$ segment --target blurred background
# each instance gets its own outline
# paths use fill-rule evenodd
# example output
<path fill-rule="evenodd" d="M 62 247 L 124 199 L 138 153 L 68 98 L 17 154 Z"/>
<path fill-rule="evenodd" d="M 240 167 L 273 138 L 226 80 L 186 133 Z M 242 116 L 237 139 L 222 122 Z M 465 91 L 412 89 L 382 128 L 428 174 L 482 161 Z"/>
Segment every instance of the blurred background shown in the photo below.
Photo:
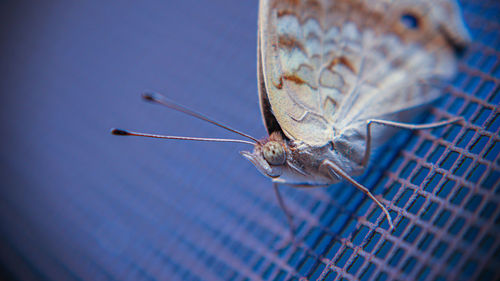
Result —
<path fill-rule="evenodd" d="M 399 132 L 394 142 L 378 151 L 377 162 L 359 180 L 382 198 L 391 211 L 396 227 L 390 235 L 380 209 L 353 187 L 342 183 L 326 189 L 296 190 L 284 187 L 284 196 L 299 226 L 299 246 L 276 251 L 274 247 L 288 232 L 288 226 L 274 196 L 270 182 L 237 152 L 252 148 L 242 144 L 199 143 L 118 137 L 108 134 L 111 127 L 182 136 L 235 137 L 225 131 L 182 114 L 141 101 L 140 93 L 151 89 L 260 139 L 266 135 L 259 113 L 256 82 L 257 1 L 88 1 L 4 1 L 1 5 L 1 94 L 0 127 L 3 136 L 0 151 L 0 279 L 18 280 L 296 280 L 302 276 L 314 281 L 330 265 L 326 280 L 475 280 L 498 280 L 500 272 L 499 108 L 500 94 L 500 3 L 496 0 L 479 1 L 463 0 L 464 14 L 474 39 L 459 65 L 460 73 L 447 89 L 446 94 L 421 121 L 432 121 L 460 115 L 465 117 L 468 125 L 415 133 Z"/>

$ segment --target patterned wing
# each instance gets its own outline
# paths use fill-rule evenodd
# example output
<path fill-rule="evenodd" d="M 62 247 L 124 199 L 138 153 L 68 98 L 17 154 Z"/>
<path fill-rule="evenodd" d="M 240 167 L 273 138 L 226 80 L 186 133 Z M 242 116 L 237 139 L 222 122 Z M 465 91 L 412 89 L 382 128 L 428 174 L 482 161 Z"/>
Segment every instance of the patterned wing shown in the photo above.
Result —
<path fill-rule="evenodd" d="M 468 33 L 462 22 L 457 4 L 450 0 L 397 0 L 322 0 L 262 0 L 259 12 L 259 77 L 264 81 L 262 92 L 266 94 L 271 111 L 283 131 L 289 138 L 302 141 L 310 145 L 323 146 L 349 126 L 370 118 L 382 117 L 427 103 L 437 96 L 438 92 L 431 84 L 435 78 L 448 78 L 455 74 L 456 64 L 454 48 L 464 45 L 468 40 Z"/>

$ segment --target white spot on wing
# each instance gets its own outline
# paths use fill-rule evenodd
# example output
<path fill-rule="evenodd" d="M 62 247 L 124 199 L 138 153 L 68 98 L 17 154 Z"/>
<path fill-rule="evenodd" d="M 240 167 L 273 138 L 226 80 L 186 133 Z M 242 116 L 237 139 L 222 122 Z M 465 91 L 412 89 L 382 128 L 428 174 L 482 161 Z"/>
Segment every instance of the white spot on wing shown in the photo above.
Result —
<path fill-rule="evenodd" d="M 298 19 L 294 16 L 290 15 L 286 15 L 279 18 L 278 17 L 277 29 L 277 33 L 283 35 L 289 35 L 299 40 L 302 39 L 302 34 L 300 26 Z"/>
<path fill-rule="evenodd" d="M 317 20 L 311 18 L 306 21 L 302 28 L 303 28 L 303 33 L 306 38 L 312 35 L 314 35 L 317 37 L 321 37 L 323 34 L 322 30 L 320 26 L 317 21 Z"/>
<path fill-rule="evenodd" d="M 301 51 L 297 49 L 293 49 L 292 51 L 288 51 L 280 48 L 279 53 L 282 64 L 283 70 L 283 72 L 288 73 L 293 73 L 297 70 L 299 69 L 300 65 L 308 63 L 308 59 L 305 54 Z"/>
<path fill-rule="evenodd" d="M 340 74 L 332 71 L 328 69 L 323 69 L 320 75 L 319 81 L 320 83 L 323 87 L 334 88 L 341 90 L 343 88 L 344 84 L 344 80 Z"/>
<path fill-rule="evenodd" d="M 344 24 L 342 30 L 342 36 L 344 40 L 353 41 L 359 41 L 360 39 L 360 34 L 356 26 L 353 22 L 348 22 Z"/>

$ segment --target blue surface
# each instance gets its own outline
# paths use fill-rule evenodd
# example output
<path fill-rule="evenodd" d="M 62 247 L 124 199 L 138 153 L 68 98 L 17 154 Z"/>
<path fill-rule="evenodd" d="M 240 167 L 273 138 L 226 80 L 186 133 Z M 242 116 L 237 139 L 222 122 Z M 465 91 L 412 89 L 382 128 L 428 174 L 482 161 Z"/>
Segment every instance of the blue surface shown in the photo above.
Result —
<path fill-rule="evenodd" d="M 466 278 L 483 274 L 498 275 L 498 220 L 498 198 L 499 65 L 498 6 L 495 1 L 466 5 L 466 17 L 476 40 L 461 64 L 461 73 L 454 82 L 452 96 L 438 106 L 437 115 L 460 114 L 469 119 L 469 131 L 461 127 L 444 131 L 423 132 L 417 136 L 400 133 L 395 146 L 384 148 L 379 164 L 360 179 L 389 203 L 397 224 L 393 235 L 386 238 L 384 230 L 373 231 L 372 226 L 383 219 L 382 212 L 350 185 L 340 184 L 327 189 L 299 190 L 284 188 L 285 198 L 296 219 L 302 243 L 299 248 L 276 252 L 272 247 L 289 229 L 274 196 L 271 185 L 238 151 L 251 148 L 241 144 L 200 143 L 116 137 L 109 134 L 109 128 L 115 127 L 175 135 L 215 137 L 235 137 L 229 133 L 190 117 L 141 101 L 139 94 L 145 90 L 154 90 L 258 138 L 266 136 L 257 101 L 256 69 L 257 1 L 57 1 L 26 3 L 7 3 L 0 13 L 6 27 L 2 29 L 1 99 L 0 124 L 3 134 L 0 156 L 0 268 L 4 279 L 35 280 L 190 280 L 251 279 L 282 280 L 304 276 L 314 280 L 326 266 L 325 258 L 335 258 L 334 271 L 327 278 L 384 277 L 411 276 L 422 279 L 438 278 L 441 271 Z M 468 152 L 460 157 L 439 146 L 440 137 L 452 143 L 458 152 Z M 432 264 L 426 264 L 409 253 L 412 246 Z M 491 259 L 491 266 L 478 259 L 472 251 Z M 441 223 L 450 227 L 452 234 L 442 234 Z M 419 198 L 413 190 L 422 184 Z M 458 262 L 460 270 L 454 270 L 452 261 Z M 439 264 L 446 258 L 452 265 Z M 441 175 L 454 172 L 450 179 Z M 384 260 L 390 264 L 382 270 Z"/>

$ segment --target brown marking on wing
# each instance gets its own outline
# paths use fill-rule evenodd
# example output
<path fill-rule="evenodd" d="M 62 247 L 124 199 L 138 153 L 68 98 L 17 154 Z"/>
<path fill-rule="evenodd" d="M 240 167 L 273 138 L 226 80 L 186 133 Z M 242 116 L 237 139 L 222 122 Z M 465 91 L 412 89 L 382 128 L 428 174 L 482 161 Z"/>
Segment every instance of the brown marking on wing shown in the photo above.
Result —
<path fill-rule="evenodd" d="M 279 84 L 277 84 L 273 83 L 276 88 L 281 90 L 283 87 L 283 77 L 280 77 L 280 79 Z"/>
<path fill-rule="evenodd" d="M 319 1 L 315 0 L 308 0 L 306 4 L 309 10 L 321 11 L 322 10 L 322 6 Z"/>
<path fill-rule="evenodd" d="M 289 35 L 279 35 L 278 42 L 279 47 L 285 48 L 286 49 L 290 51 L 294 49 L 295 48 L 299 50 L 305 54 L 307 54 L 305 50 L 305 47 L 295 38 Z"/>
<path fill-rule="evenodd" d="M 279 10 L 277 13 L 277 17 L 280 18 L 284 16 L 290 15 L 295 16 L 297 16 L 296 12 L 295 12 L 291 10 L 286 10 L 286 9 L 284 10 Z"/>
<path fill-rule="evenodd" d="M 305 9 L 304 6 L 301 10 L 302 13 L 301 18 L 301 23 L 305 23 L 307 20 L 312 19 L 316 20 L 320 26 L 322 21 L 321 20 L 324 14 L 323 13 L 324 10 L 322 5 L 321 4 L 321 3 L 316 0 L 308 0 L 305 4 Z"/>
<path fill-rule="evenodd" d="M 300 5 L 300 0 L 282 0 L 278 2 L 282 2 L 285 5 L 293 7 L 296 7 Z"/>
<path fill-rule="evenodd" d="M 274 1 L 272 4 L 272 8 L 279 10 L 287 8 L 298 10 L 298 9 L 300 5 L 300 0 L 282 0 L 278 1 Z"/>
<path fill-rule="evenodd" d="M 314 89 L 315 88 L 310 85 L 304 80 L 298 76 L 294 74 L 287 74 L 280 77 L 279 84 L 273 83 L 276 88 L 280 90 L 282 89 L 284 84 L 283 80 L 286 80 L 294 83 L 298 85 L 302 85 L 305 84 Z"/>
<path fill-rule="evenodd" d="M 289 81 L 293 82 L 298 85 L 301 85 L 306 83 L 306 81 L 305 81 L 299 77 L 295 75 L 291 74 L 293 75 L 284 75 L 282 78 Z"/>
<path fill-rule="evenodd" d="M 342 56 L 338 57 L 335 57 L 330 63 L 327 67 L 329 69 L 332 71 L 333 71 L 333 67 L 338 64 L 342 64 L 344 65 L 350 70 L 354 73 L 356 74 L 357 72 L 356 70 L 352 64 L 346 57 Z"/>
<path fill-rule="evenodd" d="M 284 1 L 275 1 L 273 7 L 276 11 L 278 18 L 285 16 L 291 15 L 296 17 L 302 26 L 308 19 L 312 19 L 319 20 L 323 12 L 323 7 L 319 0 L 309 0 L 305 1 L 297 0 L 286 0 Z"/>

